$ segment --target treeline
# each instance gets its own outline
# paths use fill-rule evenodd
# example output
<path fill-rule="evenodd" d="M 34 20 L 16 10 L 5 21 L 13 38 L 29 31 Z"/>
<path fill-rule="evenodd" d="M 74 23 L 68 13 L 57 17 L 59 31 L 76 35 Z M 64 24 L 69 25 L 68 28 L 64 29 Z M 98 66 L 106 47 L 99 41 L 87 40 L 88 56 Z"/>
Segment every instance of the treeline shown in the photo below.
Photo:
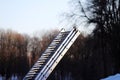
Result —
<path fill-rule="evenodd" d="M 107 37 L 105 37 L 101 39 L 100 34 L 101 33 L 97 34 L 93 32 L 93 33 L 85 37 L 82 33 L 69 50 L 57 66 L 53 72 L 49 77 L 48 80 L 92 80 L 97 80 L 108 76 L 109 75 L 114 74 L 120 72 L 120 68 L 118 67 L 120 56 L 114 54 L 119 54 L 119 53 L 115 51 L 113 52 L 111 48 L 113 48 L 113 45 L 109 44 L 107 42 L 112 39 L 107 40 L 106 42 Z M 22 79 L 26 74 L 32 66 L 40 56 L 42 52 L 43 52 L 53 39 L 58 33 L 58 31 L 56 30 L 49 32 L 45 33 L 43 36 L 39 37 L 35 36 L 31 37 L 27 35 L 25 35 L 9 30 L 2 30 L 1 28 L 0 33 L 0 74 L 3 76 L 7 77 L 8 79 L 13 75 L 17 75 L 19 78 L 19 80 L 23 80 Z M 120 45 L 116 42 L 113 43 L 115 43 L 114 46 L 116 45 Z M 119 46 L 118 49 L 114 49 L 118 51 L 119 51 Z M 104 42 L 103 44 L 101 40 L 105 41 Z M 116 36 L 118 35 L 117 33 Z M 117 40 L 119 39 L 114 39 Z M 117 58 L 117 62 L 116 60 Z"/>
<path fill-rule="evenodd" d="M 0 74 L 2 77 L 6 77 L 7 80 L 8 80 L 13 76 L 17 76 L 19 80 L 23 80 L 22 79 L 27 73 L 33 65 L 38 59 L 41 55 L 44 50 L 46 49 L 53 39 L 58 33 L 59 32 L 58 30 L 54 30 L 50 32 L 44 33 L 43 35 L 30 37 L 30 36 L 25 34 L 21 34 L 17 32 L 10 30 L 8 30 L 0 29 Z M 81 34 L 77 40 L 73 45 L 69 51 L 63 59 L 59 64 L 52 74 L 49 79 L 51 80 L 52 79 L 58 80 L 61 79 L 63 80 L 70 75 L 70 78 L 72 78 L 73 73 L 71 71 L 72 69 L 75 73 L 76 72 L 73 68 L 73 67 L 77 67 L 76 69 L 78 70 L 79 65 L 77 64 L 79 63 L 78 59 L 82 59 L 82 56 L 78 54 L 83 50 L 83 49 L 85 45 L 87 38 L 86 38 Z"/>
<path fill-rule="evenodd" d="M 21 80 L 24 75 L 25 77 L 25 75 L 36 61 L 40 56 L 41 54 L 49 44 L 54 37 L 55 37 L 58 32 L 59 31 L 55 30 L 51 32 L 48 31 L 48 32 L 43 35 L 39 35 L 42 37 L 36 36 L 31 37 L 29 36 L 24 34 L 24 35 L 11 30 L 6 30 L 0 29 L 0 75 L 6 77 L 8 80 L 11 76 L 15 75 L 20 78 L 18 79 Z"/>
<path fill-rule="evenodd" d="M 23 36 L 20 34 L 19 33 L 8 30 L 9 31 L 1 30 L 0 31 L 0 73 L 2 76 L 6 76 L 8 79 L 11 75 L 15 74 L 19 74 L 20 76 L 23 72 L 25 75 L 26 71 L 28 71 L 29 66 L 26 65 L 28 65 L 27 58 L 27 47 L 28 41 L 27 37 Z"/>

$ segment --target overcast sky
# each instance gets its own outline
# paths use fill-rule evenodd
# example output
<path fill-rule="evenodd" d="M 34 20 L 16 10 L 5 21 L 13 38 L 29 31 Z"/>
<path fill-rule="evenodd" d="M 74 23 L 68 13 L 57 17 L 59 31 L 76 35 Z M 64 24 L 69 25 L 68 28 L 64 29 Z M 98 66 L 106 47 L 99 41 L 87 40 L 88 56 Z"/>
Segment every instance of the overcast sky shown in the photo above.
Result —
<path fill-rule="evenodd" d="M 68 27 L 69 25 L 64 24 L 64 21 L 61 23 L 63 16 L 61 16 L 63 13 L 68 12 L 71 10 L 69 9 L 73 6 L 70 6 L 70 1 L 72 0 L 0 0 L 0 28 L 6 29 L 10 29 L 16 31 L 20 33 L 25 33 L 30 35 L 36 32 L 46 31 L 52 29 L 58 29 L 65 28 L 66 26 Z M 80 26 L 79 28 L 82 32 L 82 30 L 88 30 L 85 32 L 91 32 L 93 28 L 89 28 L 89 29 L 83 27 L 85 26 Z M 70 21 L 69 24 L 71 23 Z"/>
<path fill-rule="evenodd" d="M 68 4 L 69 0 L 0 0 L 0 28 L 9 29 L 11 29 L 17 31 L 21 33 L 25 33 L 30 34 L 36 31 L 46 30 L 51 29 L 57 28 L 61 28 L 63 26 L 60 26 L 60 15 L 68 10 Z"/>

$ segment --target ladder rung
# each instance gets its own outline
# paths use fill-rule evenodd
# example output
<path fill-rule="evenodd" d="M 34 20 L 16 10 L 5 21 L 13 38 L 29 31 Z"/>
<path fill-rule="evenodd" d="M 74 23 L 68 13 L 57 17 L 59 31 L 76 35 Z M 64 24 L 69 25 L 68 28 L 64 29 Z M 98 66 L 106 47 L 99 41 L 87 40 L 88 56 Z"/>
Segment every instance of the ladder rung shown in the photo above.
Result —
<path fill-rule="evenodd" d="M 23 80 L 32 80 L 32 77 L 26 76 L 27 77 Z"/>
<path fill-rule="evenodd" d="M 54 51 L 54 49 L 50 49 L 48 47 L 46 51 Z"/>
<path fill-rule="evenodd" d="M 48 47 L 48 49 L 55 49 L 55 47 Z"/>
<path fill-rule="evenodd" d="M 47 59 L 47 57 L 41 56 L 41 59 Z"/>
<path fill-rule="evenodd" d="M 31 69 L 34 70 L 38 70 L 40 68 L 35 66 Z"/>
<path fill-rule="evenodd" d="M 49 54 L 45 54 L 41 56 L 42 60 L 44 58 L 48 58 Z"/>
<path fill-rule="evenodd" d="M 33 73 L 33 75 L 37 73 L 35 72 L 29 72 L 29 75 L 32 75 Z"/>
<path fill-rule="evenodd" d="M 31 77 L 31 78 L 35 75 L 31 74 L 27 73 L 29 74 L 26 76 L 26 78 Z"/>
<path fill-rule="evenodd" d="M 24 79 L 26 80 L 32 80 L 32 77 L 28 77 L 26 78 Z"/>
<path fill-rule="evenodd" d="M 52 53 L 46 52 L 41 56 L 48 56 Z"/>
<path fill-rule="evenodd" d="M 46 51 L 46 53 L 54 53 L 56 51 Z"/>
<path fill-rule="evenodd" d="M 39 62 L 45 62 L 45 60 L 40 58 L 38 61 Z"/>
<path fill-rule="evenodd" d="M 36 72 L 38 70 L 34 70 L 34 69 L 29 72 Z"/>
<path fill-rule="evenodd" d="M 39 67 L 43 64 L 45 63 L 37 63 L 33 66 L 35 67 Z"/>
<path fill-rule="evenodd" d="M 53 48 L 54 47 L 55 49 L 56 45 L 57 44 L 50 43 L 52 44 L 48 47 L 52 47 Z"/>
<path fill-rule="evenodd" d="M 54 50 L 56 48 L 51 48 L 50 46 L 50 48 L 48 47 L 49 50 Z"/>
<path fill-rule="evenodd" d="M 59 42 L 58 41 L 60 42 L 62 40 L 58 39 L 54 39 L 53 41 Z"/>
<path fill-rule="evenodd" d="M 48 49 L 45 51 L 50 52 L 55 51 L 53 50 Z"/>
<path fill-rule="evenodd" d="M 41 55 L 50 55 L 52 53 L 46 52 Z"/>
<path fill-rule="evenodd" d="M 55 42 L 57 41 L 53 42 L 53 43 L 57 44 L 61 42 Z"/>
<path fill-rule="evenodd" d="M 66 32 L 61 32 L 61 34 L 69 34 L 71 32 L 69 31 L 64 31 Z"/>

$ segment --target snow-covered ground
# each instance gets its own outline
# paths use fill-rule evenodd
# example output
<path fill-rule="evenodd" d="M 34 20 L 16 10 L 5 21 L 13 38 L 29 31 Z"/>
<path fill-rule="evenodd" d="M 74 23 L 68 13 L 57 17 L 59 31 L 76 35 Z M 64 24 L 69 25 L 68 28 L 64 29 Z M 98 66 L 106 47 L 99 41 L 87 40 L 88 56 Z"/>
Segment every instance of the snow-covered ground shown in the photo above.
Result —
<path fill-rule="evenodd" d="M 120 80 L 120 74 L 113 75 L 106 78 L 100 80 Z M 17 76 L 12 76 L 10 80 L 18 80 Z M 0 75 L 0 80 L 7 80 L 4 77 L 1 77 L 1 75 Z M 65 80 L 70 80 L 69 78 L 65 78 Z M 72 80 L 72 79 L 71 80 Z"/>
<path fill-rule="evenodd" d="M 120 80 L 120 74 L 115 74 L 117 75 L 110 76 L 106 78 L 100 80 Z"/>
<path fill-rule="evenodd" d="M 17 76 L 13 76 L 9 79 L 12 80 L 18 80 Z M 1 76 L 0 74 L 0 80 L 6 80 L 6 78 Z"/>

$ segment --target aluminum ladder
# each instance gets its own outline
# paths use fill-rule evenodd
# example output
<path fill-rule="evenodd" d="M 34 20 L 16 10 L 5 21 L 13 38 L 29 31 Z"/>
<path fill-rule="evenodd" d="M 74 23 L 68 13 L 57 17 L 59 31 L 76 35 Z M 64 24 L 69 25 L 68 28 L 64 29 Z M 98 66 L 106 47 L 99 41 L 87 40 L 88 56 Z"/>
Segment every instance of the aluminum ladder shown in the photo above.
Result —
<path fill-rule="evenodd" d="M 76 27 L 72 27 L 74 28 L 70 31 L 65 31 L 63 28 L 61 31 L 54 39 L 45 51 L 38 60 L 33 66 L 31 69 L 23 79 L 24 80 L 46 80 L 51 73 L 60 61 L 71 46 L 80 34 L 80 32 Z"/>

